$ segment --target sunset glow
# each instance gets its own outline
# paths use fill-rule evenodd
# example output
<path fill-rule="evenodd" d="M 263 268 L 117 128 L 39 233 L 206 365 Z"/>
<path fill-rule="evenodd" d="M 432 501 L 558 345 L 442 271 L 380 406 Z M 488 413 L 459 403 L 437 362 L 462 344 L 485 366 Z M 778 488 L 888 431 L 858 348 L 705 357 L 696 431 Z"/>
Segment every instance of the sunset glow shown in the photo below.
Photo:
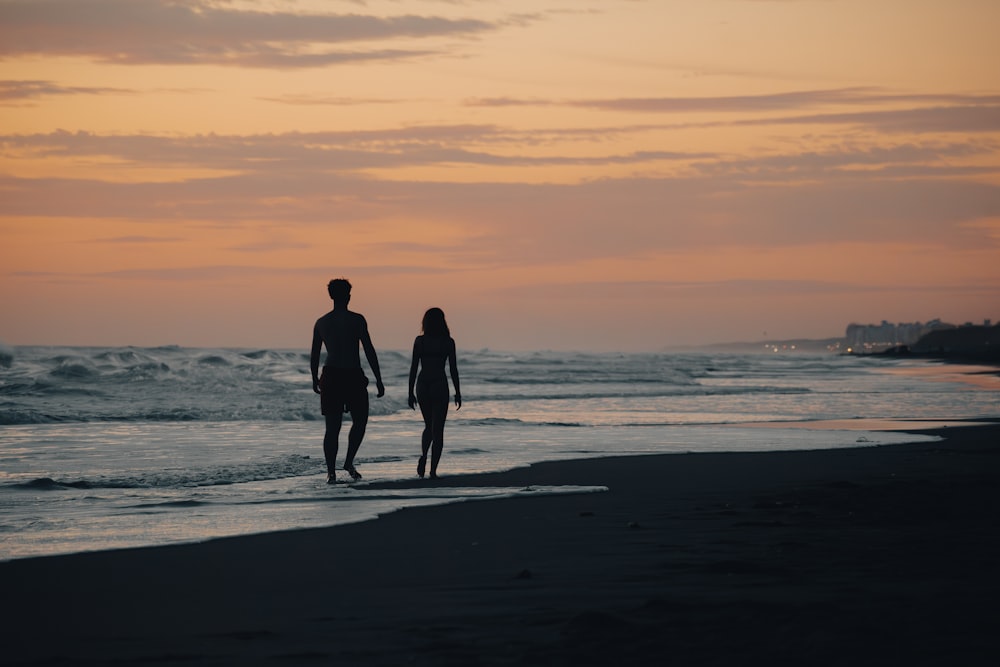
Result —
<path fill-rule="evenodd" d="M 354 283 L 353 307 L 367 315 L 377 347 L 407 349 L 427 306 L 444 308 L 460 345 L 465 348 L 639 350 L 743 340 L 836 337 L 849 322 L 1000 319 L 1000 48 L 1000 5 L 992 0 L 772 0 L 463 0 L 0 0 L 0 342 L 15 344 L 307 347 L 313 320 L 329 307 L 325 281 L 343 275 Z"/>

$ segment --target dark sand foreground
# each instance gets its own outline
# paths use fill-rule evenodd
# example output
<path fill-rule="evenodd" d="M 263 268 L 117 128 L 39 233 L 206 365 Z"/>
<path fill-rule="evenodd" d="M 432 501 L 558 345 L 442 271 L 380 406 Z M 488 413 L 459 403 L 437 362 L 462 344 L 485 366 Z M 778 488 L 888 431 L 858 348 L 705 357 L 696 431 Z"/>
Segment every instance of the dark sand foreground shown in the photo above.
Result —
<path fill-rule="evenodd" d="M 4 613 L 0 661 L 7 664 L 308 665 L 632 665 L 1000 665 L 1000 423 L 987 426 L 942 429 L 943 442 L 833 451 L 645 456 L 543 464 L 504 474 L 439 480 L 449 485 L 607 485 L 609 493 L 486 501 L 407 510 L 364 524 L 218 540 L 197 545 L 116 551 L 0 563 Z"/>

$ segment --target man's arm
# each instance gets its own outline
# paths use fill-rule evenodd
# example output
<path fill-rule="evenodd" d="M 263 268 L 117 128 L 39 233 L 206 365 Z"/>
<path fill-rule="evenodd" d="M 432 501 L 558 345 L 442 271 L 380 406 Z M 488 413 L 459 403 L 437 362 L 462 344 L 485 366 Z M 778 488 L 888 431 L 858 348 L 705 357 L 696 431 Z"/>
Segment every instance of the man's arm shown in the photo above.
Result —
<path fill-rule="evenodd" d="M 416 402 L 415 391 L 415 383 L 418 371 L 419 363 L 419 346 L 421 338 L 417 337 L 414 341 L 411 364 L 409 375 L 408 390 L 408 404 L 411 409 L 415 409 Z"/>
<path fill-rule="evenodd" d="M 382 398 L 385 393 L 385 388 L 382 379 L 377 355 L 369 333 L 366 320 L 362 316 L 361 321 L 361 341 L 367 360 L 376 379 L 377 397 Z"/>
<path fill-rule="evenodd" d="M 310 367 L 313 384 L 313 389 L 316 394 L 320 393 L 319 378 L 319 365 L 322 346 L 323 342 L 319 330 L 318 321 L 313 330 L 313 337 L 311 346 Z"/>

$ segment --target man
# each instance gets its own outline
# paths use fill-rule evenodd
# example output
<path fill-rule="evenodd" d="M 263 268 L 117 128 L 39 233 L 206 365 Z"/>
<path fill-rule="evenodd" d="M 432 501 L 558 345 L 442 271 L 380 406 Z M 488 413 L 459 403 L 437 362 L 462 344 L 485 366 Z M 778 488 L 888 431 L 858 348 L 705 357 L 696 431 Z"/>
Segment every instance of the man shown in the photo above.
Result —
<path fill-rule="evenodd" d="M 327 483 L 332 484 L 336 482 L 335 471 L 343 413 L 350 411 L 352 422 L 348 437 L 348 448 L 343 467 L 355 481 L 362 478 L 354 466 L 354 459 L 365 434 L 369 413 L 368 379 L 361 368 L 359 346 L 363 347 L 369 365 L 376 379 L 377 395 L 380 399 L 385 393 L 376 352 L 372 342 L 364 316 L 347 309 L 351 294 L 351 285 L 345 278 L 331 280 L 328 285 L 328 292 L 334 304 L 333 310 L 317 320 L 314 327 L 310 363 L 314 392 L 321 395 L 321 410 L 327 423 L 323 446 L 328 473 Z M 322 376 L 318 375 L 321 347 L 326 346 L 327 354 Z"/>

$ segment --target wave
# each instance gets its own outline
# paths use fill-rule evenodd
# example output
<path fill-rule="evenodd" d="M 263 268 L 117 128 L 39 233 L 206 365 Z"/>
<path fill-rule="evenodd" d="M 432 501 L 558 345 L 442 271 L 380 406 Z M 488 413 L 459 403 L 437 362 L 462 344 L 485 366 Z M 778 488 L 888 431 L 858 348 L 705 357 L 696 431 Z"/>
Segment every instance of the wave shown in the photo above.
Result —
<path fill-rule="evenodd" d="M 494 417 L 490 418 L 474 419 L 463 420 L 463 423 L 467 425 L 478 426 L 495 426 L 518 425 L 525 424 L 526 422 L 517 418 L 507 418 Z"/>
<path fill-rule="evenodd" d="M 172 501 L 153 503 L 144 503 L 125 507 L 128 509 L 139 509 L 172 508 L 193 508 L 211 504 L 205 501 L 191 500 L 181 500 L 179 501 Z"/>
<path fill-rule="evenodd" d="M 0 342 L 0 368 L 10 368 L 14 361 L 14 351 L 8 346 Z"/>
<path fill-rule="evenodd" d="M 68 488 L 64 485 L 50 478 L 46 477 L 25 482 L 9 484 L 9 488 L 30 490 L 36 491 L 55 490 L 60 490 Z"/>
<path fill-rule="evenodd" d="M 80 362 L 67 361 L 62 363 L 57 367 L 50 371 L 50 375 L 57 378 L 76 379 L 87 379 L 97 377 L 100 373 L 100 371 L 86 363 Z"/>
<path fill-rule="evenodd" d="M 366 456 L 360 455 L 355 459 L 358 465 L 367 464 L 390 463 L 394 463 L 408 460 L 401 456 L 384 455 L 382 456 Z"/>
<path fill-rule="evenodd" d="M 582 427 L 586 424 L 575 422 L 543 421 L 545 422 L 527 421 L 516 418 L 505 418 L 493 417 L 489 418 L 463 420 L 463 425 L 476 426 L 516 426 L 520 425 L 570 427 Z"/>
<path fill-rule="evenodd" d="M 561 374 L 550 376 L 494 376 L 482 378 L 482 382 L 487 384 L 520 386 L 543 385 L 566 385 L 626 383 L 632 385 L 675 386 L 691 386 L 697 384 L 697 377 L 686 375 L 671 377 L 647 377 L 627 376 L 597 373 L 591 371 L 586 373 L 582 372 L 578 374 Z"/>
<path fill-rule="evenodd" d="M 537 401 L 594 400 L 617 399 L 689 397 L 708 396 L 730 396 L 762 394 L 782 395 L 808 394 L 814 392 L 810 387 L 752 386 L 715 386 L 693 385 L 686 387 L 673 386 L 655 391 L 629 390 L 602 391 L 598 389 L 581 389 L 577 391 L 504 394 L 484 394 L 474 397 L 465 397 L 489 401 Z"/>
<path fill-rule="evenodd" d="M 0 348 L 0 425 L 39 424 L 67 422 L 321 421 L 318 397 L 312 392 L 308 351 L 257 349 L 196 349 L 167 346 L 163 347 L 74 348 L 36 347 Z M 654 354 L 504 353 L 485 351 L 461 353 L 459 365 L 468 403 L 522 401 L 578 401 L 646 399 L 751 394 L 804 394 L 810 391 L 808 381 L 795 374 L 794 365 L 767 357 L 760 358 Z M 408 412 L 405 397 L 410 355 L 395 351 L 382 351 L 379 356 L 389 395 L 370 401 L 372 417 Z M 812 365 L 835 370 L 835 362 L 813 361 Z"/>
<path fill-rule="evenodd" d="M 202 365 L 219 366 L 231 366 L 232 364 L 230 361 L 223 357 L 218 355 L 209 355 L 198 359 L 197 358 L 197 363 Z"/>
<path fill-rule="evenodd" d="M 478 455 L 487 454 L 486 450 L 483 450 L 479 448 L 472 447 L 468 448 L 458 449 L 448 451 L 448 456 L 474 455 Z"/>
<path fill-rule="evenodd" d="M 153 471 L 136 472 L 118 477 L 98 476 L 91 478 L 60 480 L 47 477 L 4 485 L 9 488 L 36 491 L 94 490 L 105 489 L 153 489 L 221 486 L 315 475 L 325 471 L 325 462 L 308 456 L 294 455 L 276 459 L 222 466 L 212 466 L 202 469 Z"/>
<path fill-rule="evenodd" d="M 44 424 L 58 423 L 62 421 L 67 421 L 66 419 L 33 410 L 28 410 L 13 408 L 0 408 L 0 426 Z"/>

